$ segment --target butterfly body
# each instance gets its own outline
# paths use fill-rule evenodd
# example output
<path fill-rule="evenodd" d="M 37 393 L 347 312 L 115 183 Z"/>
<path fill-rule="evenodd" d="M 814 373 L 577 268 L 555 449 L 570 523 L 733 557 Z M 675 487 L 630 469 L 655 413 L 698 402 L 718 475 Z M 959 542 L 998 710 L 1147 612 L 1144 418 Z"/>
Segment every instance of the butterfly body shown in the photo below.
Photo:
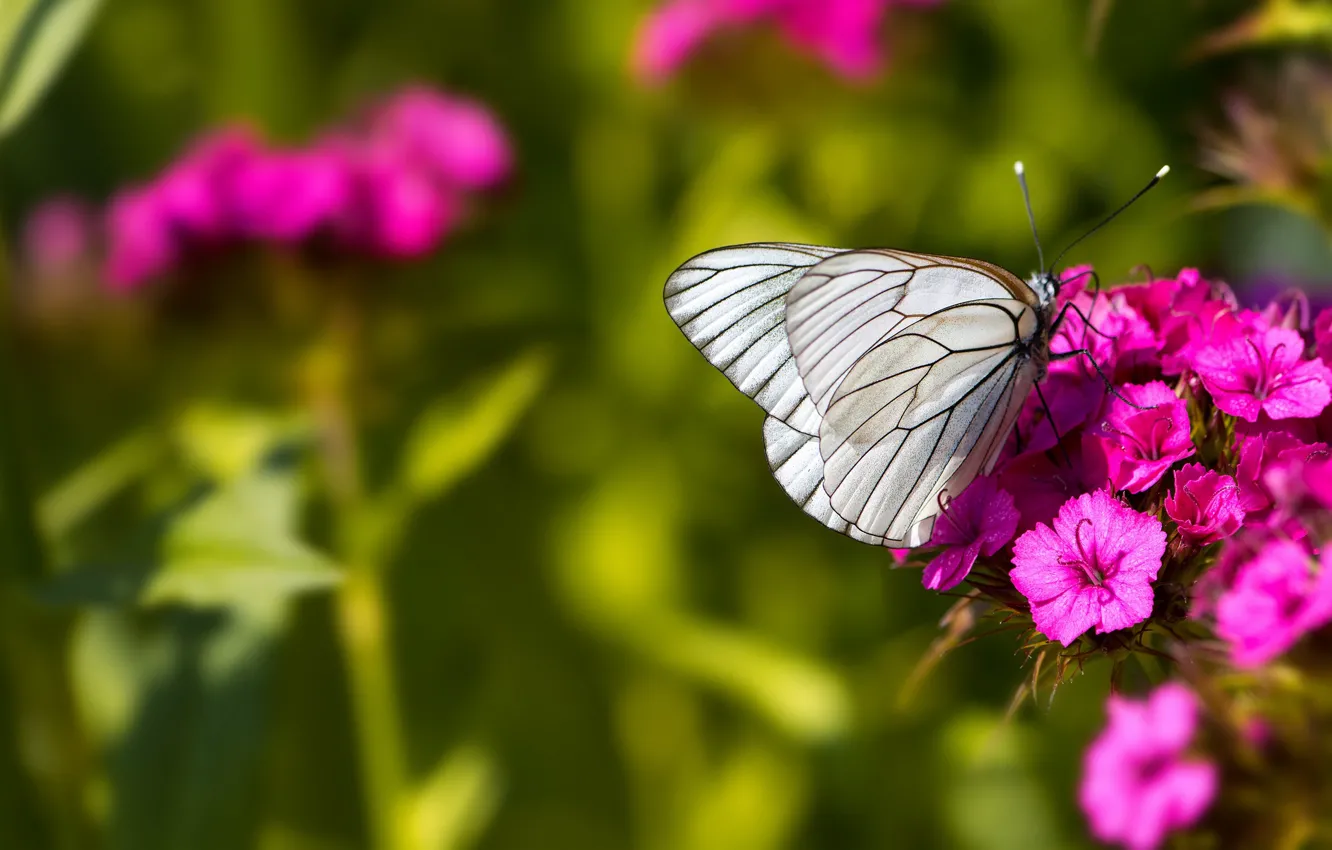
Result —
<path fill-rule="evenodd" d="M 779 483 L 804 511 L 834 529 L 865 542 L 904 548 L 926 544 L 944 504 L 993 466 L 1028 394 L 1047 370 L 1058 280 L 1046 272 L 1025 282 L 1000 267 L 977 260 L 882 249 L 846 251 L 819 246 L 761 243 L 717 249 L 695 256 L 670 275 L 665 288 L 666 309 L 692 343 L 741 390 L 769 413 L 763 431 L 770 466 Z"/>

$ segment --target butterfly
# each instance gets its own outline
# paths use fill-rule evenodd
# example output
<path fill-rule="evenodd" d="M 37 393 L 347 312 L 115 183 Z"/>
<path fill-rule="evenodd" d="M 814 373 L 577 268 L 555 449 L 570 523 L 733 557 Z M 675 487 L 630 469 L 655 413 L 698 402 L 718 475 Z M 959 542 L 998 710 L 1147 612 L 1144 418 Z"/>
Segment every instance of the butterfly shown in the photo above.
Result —
<path fill-rule="evenodd" d="M 1067 250 L 1045 267 L 1022 164 L 1015 164 L 1042 269 L 1025 282 L 997 265 L 979 260 L 880 248 L 855 250 L 789 243 L 756 243 L 712 249 L 688 260 L 670 275 L 663 290 L 667 311 L 690 342 L 742 392 L 768 413 L 762 430 L 769 467 L 784 490 L 806 513 L 838 532 L 871 544 L 907 549 L 929 543 L 937 517 L 978 475 L 989 474 L 1032 389 L 1038 390 L 1051 359 L 1049 341 L 1072 302 L 1055 312 L 1061 281 L 1052 271 Z M 1170 170 L 1166 166 L 1131 199 L 1068 248 L 1097 231 L 1154 186 Z"/>

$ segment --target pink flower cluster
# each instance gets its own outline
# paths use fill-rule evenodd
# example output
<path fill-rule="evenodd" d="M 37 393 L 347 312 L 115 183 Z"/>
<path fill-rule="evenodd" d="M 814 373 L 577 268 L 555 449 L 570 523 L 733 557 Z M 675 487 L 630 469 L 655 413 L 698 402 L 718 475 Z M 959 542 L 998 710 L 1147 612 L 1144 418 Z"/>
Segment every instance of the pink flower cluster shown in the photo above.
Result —
<path fill-rule="evenodd" d="M 122 191 L 111 201 L 106 217 L 106 276 L 113 287 L 127 291 L 175 268 L 194 255 L 234 243 L 253 241 L 288 246 L 317 244 L 378 257 L 409 258 L 431 252 L 461 219 L 471 195 L 498 187 L 512 170 L 512 153 L 505 132 L 491 112 L 477 102 L 422 87 L 408 87 L 370 109 L 356 120 L 335 128 L 301 148 L 284 148 L 267 144 L 245 128 L 228 127 L 207 135 L 151 182 Z"/>
<path fill-rule="evenodd" d="M 1318 563 L 1319 541 L 1308 520 L 1332 510 L 1332 464 L 1326 462 L 1332 431 L 1332 370 L 1321 355 L 1332 352 L 1332 315 L 1324 313 L 1309 328 L 1307 303 L 1277 300 L 1261 310 L 1241 309 L 1226 286 L 1203 280 L 1194 269 L 1149 284 L 1092 291 L 1087 268 L 1066 271 L 1059 305 L 1070 305 L 1051 340 L 1055 354 L 1085 350 L 1091 354 L 1054 360 L 1042 389 L 1049 408 L 1033 393 L 993 475 L 978 480 L 947 507 L 931 542 L 942 547 L 925 571 L 925 586 L 945 591 L 961 582 L 982 557 L 992 589 L 995 570 L 1018 595 L 999 602 L 1029 612 L 1034 630 L 1068 648 L 1089 630 L 1104 635 L 1151 621 L 1162 580 L 1194 588 L 1193 616 L 1227 642 L 1235 666 L 1261 665 L 1295 645 L 1301 636 L 1332 622 L 1332 571 Z M 1223 544 L 1220 566 L 1207 570 L 1205 556 L 1218 541 Z"/>
<path fill-rule="evenodd" d="M 866 79 L 880 71 L 885 61 L 879 38 L 891 6 L 926 7 L 938 5 L 943 0 L 668 0 L 645 19 L 636 39 L 633 57 L 634 70 L 639 78 L 654 83 L 672 75 L 705 43 L 726 32 L 769 23 L 775 25 L 794 46 L 821 59 L 836 73 L 851 79 Z"/>
<path fill-rule="evenodd" d="M 1228 288 L 1185 269 L 1177 277 L 1101 291 L 1085 286 L 1088 269 L 1066 271 L 1058 302 L 1070 308 L 1051 339 L 1054 353 L 1091 352 L 1053 361 L 1041 392 L 1028 399 L 996 468 L 946 505 L 932 541 L 938 548 L 925 568 L 924 585 L 943 591 L 969 579 L 975 595 L 1039 634 L 1032 647 L 1052 646 L 1062 663 L 1103 654 L 1120 660 L 1136 651 L 1189 662 L 1181 667 L 1195 682 L 1210 679 L 1207 692 L 1223 702 L 1228 688 L 1244 690 L 1241 699 L 1212 718 L 1231 730 L 1217 741 L 1252 741 L 1252 729 L 1262 729 L 1266 747 L 1279 733 L 1280 712 L 1254 711 L 1255 691 L 1235 685 L 1256 669 L 1261 680 L 1276 678 L 1260 668 L 1280 662 L 1288 679 L 1302 669 L 1319 669 L 1315 633 L 1332 625 L 1332 383 L 1332 309 L 1312 318 L 1303 295 L 1277 298 L 1260 309 L 1243 309 Z M 1154 850 L 1173 832 L 1197 824 L 1221 789 L 1218 763 L 1197 757 L 1201 704 L 1188 688 L 1167 682 L 1143 702 L 1112 696 L 1107 728 L 1086 752 L 1080 800 L 1096 838 L 1133 850 Z"/>

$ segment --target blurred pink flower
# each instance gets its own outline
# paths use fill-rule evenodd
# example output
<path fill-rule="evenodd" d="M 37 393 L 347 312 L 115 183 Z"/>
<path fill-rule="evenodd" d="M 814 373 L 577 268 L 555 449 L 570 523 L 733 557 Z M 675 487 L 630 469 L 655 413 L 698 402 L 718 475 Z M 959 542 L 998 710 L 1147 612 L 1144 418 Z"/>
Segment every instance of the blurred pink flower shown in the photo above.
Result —
<path fill-rule="evenodd" d="M 24 264 L 30 272 L 40 278 L 57 276 L 67 273 L 80 264 L 90 259 L 95 248 L 98 223 L 95 211 L 84 201 L 69 195 L 56 195 L 42 202 L 25 220 L 21 238 L 21 250 Z"/>
<path fill-rule="evenodd" d="M 236 236 L 237 223 L 231 197 L 233 183 L 239 171 L 261 155 L 261 145 L 247 127 L 229 126 L 211 132 L 192 145 L 181 159 L 167 169 L 151 186 L 175 237 L 190 242 L 221 242 Z"/>
<path fill-rule="evenodd" d="M 1316 355 L 1327 365 L 1332 362 L 1332 307 L 1319 312 L 1314 323 L 1314 332 Z"/>
<path fill-rule="evenodd" d="M 1283 483 L 1287 476 L 1280 474 L 1285 469 L 1295 467 L 1302 469 L 1305 465 L 1327 457 L 1329 448 L 1323 443 L 1307 443 L 1288 433 L 1276 430 L 1254 435 L 1242 435 L 1237 438 L 1237 461 L 1235 475 L 1240 501 L 1247 514 L 1246 522 L 1266 521 L 1270 509 L 1282 503 L 1283 491 L 1272 487 Z"/>
<path fill-rule="evenodd" d="M 505 181 L 513 170 L 512 154 L 506 134 L 490 109 L 475 101 L 446 94 L 421 86 L 412 86 L 394 95 L 377 110 L 373 119 L 374 142 L 388 147 L 447 188 L 474 190 L 493 189 Z"/>
<path fill-rule="evenodd" d="M 135 289 L 149 279 L 168 272 L 180 258 L 179 246 L 171 230 L 171 221 L 156 192 L 149 187 L 124 190 L 112 200 L 106 218 L 108 253 L 105 265 L 105 274 L 112 289 L 124 292 Z"/>
<path fill-rule="evenodd" d="M 1190 422 L 1186 404 L 1163 382 L 1156 381 L 1143 385 L 1124 384 L 1118 390 L 1131 403 L 1151 409 L 1140 410 L 1117 398 L 1111 401 L 1109 411 L 1103 420 L 1090 430 L 1105 441 L 1110 482 L 1115 489 L 1138 494 L 1155 484 L 1175 462 L 1193 454 L 1194 448 L 1190 435 Z"/>
<path fill-rule="evenodd" d="M 462 214 L 461 202 L 454 194 L 441 191 L 435 183 L 413 166 L 392 157 L 373 156 L 356 162 L 355 183 L 357 198 L 336 222 L 335 229 L 340 240 L 348 245 L 378 256 L 403 259 L 421 256 L 435 249 Z"/>
<path fill-rule="evenodd" d="M 1152 583 L 1162 565 L 1166 537 L 1159 520 L 1129 508 L 1104 491 L 1095 491 L 1064 503 L 1052 527 L 1041 524 L 1019 537 L 1014 545 L 1014 566 L 1010 574 L 1014 587 L 1028 599 L 1035 627 L 1046 637 L 1068 646 L 1093 626 L 1099 634 L 1127 628 L 1149 618 L 1153 605 Z"/>
<path fill-rule="evenodd" d="M 463 215 L 469 194 L 494 188 L 510 175 L 513 165 L 509 141 L 493 113 L 477 102 L 413 85 L 386 100 L 362 126 L 339 128 L 310 146 L 286 149 L 267 147 L 245 128 L 227 126 L 206 135 L 151 183 L 120 193 L 108 209 L 106 275 L 114 288 L 129 289 L 166 272 L 201 247 L 255 241 L 295 248 L 317 241 L 386 258 L 408 259 L 432 252 Z"/>
<path fill-rule="evenodd" d="M 1106 396 L 1105 385 L 1099 376 L 1081 371 L 1060 371 L 1049 373 L 1042 385 L 1042 392 L 1049 406 L 1035 393 L 1030 394 L 1024 404 L 1013 432 L 1010 436 L 1009 456 L 1015 457 L 1044 452 L 1056 446 L 1059 441 L 1070 436 L 1100 410 Z"/>
<path fill-rule="evenodd" d="M 1095 838 L 1133 850 L 1153 850 L 1161 845 L 1170 832 L 1196 823 L 1212 803 L 1219 783 L 1219 772 L 1212 763 L 1186 755 L 1198 731 L 1198 701 L 1194 694 L 1181 684 L 1169 682 L 1159 687 L 1144 701 L 1112 695 L 1107 702 L 1108 724 L 1084 754 L 1079 800 Z"/>
<path fill-rule="evenodd" d="M 923 569 L 922 584 L 929 589 L 944 591 L 953 588 L 965 578 L 979 555 L 992 556 L 1011 540 L 1016 532 L 1019 515 L 1013 496 L 998 487 L 993 477 L 986 476 L 975 479 L 965 490 L 949 503 L 935 526 L 930 544 L 946 547 Z"/>
<path fill-rule="evenodd" d="M 1249 422 L 1258 422 L 1259 414 L 1264 412 L 1273 419 L 1304 418 L 1315 416 L 1323 410 L 1332 398 L 1332 371 L 1319 360 L 1303 360 L 1304 343 L 1298 332 L 1278 327 L 1233 333 L 1196 351 L 1193 356 L 1193 366 L 1220 409 Z"/>
<path fill-rule="evenodd" d="M 849 79 L 865 79 L 878 73 L 885 62 L 879 36 L 892 5 L 924 7 L 936 6 L 943 0 L 668 0 L 642 23 L 634 45 L 632 65 L 639 79 L 657 83 L 678 70 L 698 48 L 719 32 L 769 22 L 775 25 L 793 44 L 822 59 L 832 70 Z"/>
<path fill-rule="evenodd" d="M 1240 667 L 1254 667 L 1265 663 L 1285 652 L 1305 634 L 1332 622 L 1332 574 L 1326 552 L 1321 564 L 1316 564 L 1303 546 L 1288 540 L 1276 540 L 1263 547 L 1255 557 L 1239 566 L 1232 581 L 1215 603 L 1216 633 L 1230 645 L 1232 663 Z"/>
<path fill-rule="evenodd" d="M 307 151 L 262 151 L 238 164 L 227 188 L 228 199 L 238 236 L 284 243 L 295 243 L 307 239 L 330 224 L 352 201 L 351 173 L 347 162 L 335 153 L 327 150 L 316 149 Z"/>
<path fill-rule="evenodd" d="M 1238 486 L 1233 478 L 1207 469 L 1200 464 L 1188 464 L 1175 471 L 1174 478 L 1175 490 L 1164 501 L 1165 511 L 1176 522 L 1182 536 L 1194 543 L 1205 544 L 1234 535 L 1244 521 L 1245 511 L 1240 502 Z"/>

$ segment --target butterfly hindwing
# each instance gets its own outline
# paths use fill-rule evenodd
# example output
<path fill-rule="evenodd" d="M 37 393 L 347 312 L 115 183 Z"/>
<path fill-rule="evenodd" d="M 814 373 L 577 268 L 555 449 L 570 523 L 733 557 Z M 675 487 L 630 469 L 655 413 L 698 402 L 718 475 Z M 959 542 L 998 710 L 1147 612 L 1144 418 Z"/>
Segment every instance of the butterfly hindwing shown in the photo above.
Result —
<path fill-rule="evenodd" d="M 825 460 L 826 485 L 833 508 L 864 533 L 885 537 L 891 546 L 916 546 L 926 542 L 943 501 L 963 489 L 999 448 L 987 435 L 993 420 L 1006 421 L 1012 399 L 1009 388 L 1029 366 L 1020 347 L 1022 327 L 1035 320 L 1030 307 L 1012 299 L 963 303 L 940 311 L 889 337 L 861 358 L 840 384 L 821 424 L 820 451 Z"/>

